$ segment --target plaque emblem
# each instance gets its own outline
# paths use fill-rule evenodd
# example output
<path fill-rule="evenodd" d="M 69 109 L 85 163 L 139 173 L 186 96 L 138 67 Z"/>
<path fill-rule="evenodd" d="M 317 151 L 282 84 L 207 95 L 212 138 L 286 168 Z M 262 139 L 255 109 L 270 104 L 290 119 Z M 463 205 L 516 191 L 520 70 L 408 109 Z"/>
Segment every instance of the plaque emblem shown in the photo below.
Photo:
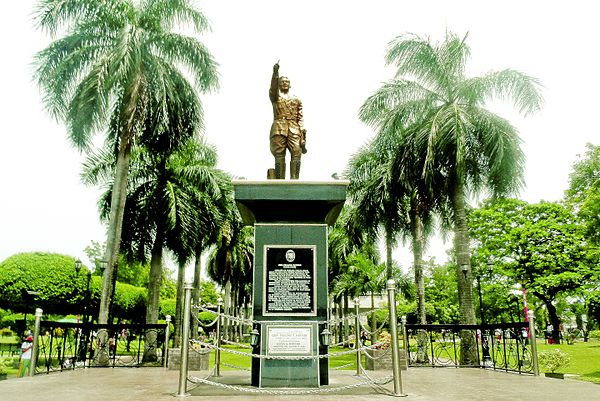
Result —
<path fill-rule="evenodd" d="M 291 249 L 287 251 L 285 256 L 287 261 L 290 263 L 294 261 L 296 257 L 295 252 Z"/>

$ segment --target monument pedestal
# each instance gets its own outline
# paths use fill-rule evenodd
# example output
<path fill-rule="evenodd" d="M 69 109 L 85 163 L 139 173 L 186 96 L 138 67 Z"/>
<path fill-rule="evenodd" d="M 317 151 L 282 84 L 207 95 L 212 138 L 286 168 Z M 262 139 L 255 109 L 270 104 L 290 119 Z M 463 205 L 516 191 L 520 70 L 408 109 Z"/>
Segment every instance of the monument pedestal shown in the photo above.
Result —
<path fill-rule="evenodd" d="M 317 182 L 271 180 L 267 181 L 234 181 L 235 198 L 245 224 L 255 226 L 255 250 L 253 284 L 253 319 L 258 322 L 254 328 L 259 332 L 260 340 L 252 352 L 264 357 L 252 359 L 252 385 L 263 387 L 315 387 L 328 384 L 328 360 L 324 358 L 318 359 L 313 357 L 327 354 L 328 346 L 321 343 L 321 333 L 327 328 L 328 312 L 327 227 L 335 222 L 346 198 L 347 181 Z"/>

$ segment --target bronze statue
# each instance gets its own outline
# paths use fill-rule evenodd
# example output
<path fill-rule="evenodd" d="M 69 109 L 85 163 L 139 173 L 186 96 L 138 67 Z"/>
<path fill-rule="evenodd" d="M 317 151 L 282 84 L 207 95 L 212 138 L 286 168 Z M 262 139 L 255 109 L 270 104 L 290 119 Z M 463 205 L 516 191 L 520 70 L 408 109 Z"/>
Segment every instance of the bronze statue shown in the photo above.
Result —
<path fill-rule="evenodd" d="M 270 132 L 270 149 L 275 159 L 275 178 L 280 179 L 285 179 L 286 163 L 285 165 L 286 149 L 289 150 L 291 156 L 290 165 L 290 179 L 299 179 L 301 162 L 301 155 L 306 152 L 305 141 L 306 143 L 306 131 L 303 124 L 302 104 L 299 99 L 289 94 L 290 82 L 288 78 L 283 76 L 279 77 L 279 62 L 273 66 L 273 71 L 269 95 L 273 108 L 274 118 Z"/>

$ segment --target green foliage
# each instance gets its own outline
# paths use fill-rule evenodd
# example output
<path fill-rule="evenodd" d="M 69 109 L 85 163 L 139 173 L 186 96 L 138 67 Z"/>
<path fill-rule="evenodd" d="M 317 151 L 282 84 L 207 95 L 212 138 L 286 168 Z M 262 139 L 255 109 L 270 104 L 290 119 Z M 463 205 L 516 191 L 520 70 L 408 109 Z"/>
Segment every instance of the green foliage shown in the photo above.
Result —
<path fill-rule="evenodd" d="M 426 267 L 425 284 L 425 297 L 427 301 L 428 321 L 439 323 L 450 324 L 459 322 L 459 313 L 457 285 L 455 272 L 455 265 L 451 264 L 441 265 L 437 265 L 433 263 L 429 263 Z"/>
<path fill-rule="evenodd" d="M 177 293 L 177 285 L 176 280 L 170 277 L 170 273 L 163 269 L 163 277 L 161 282 L 160 297 L 162 299 L 168 299 L 175 298 Z"/>
<path fill-rule="evenodd" d="M 86 266 L 77 275 L 74 268 L 74 258 L 69 256 L 37 252 L 13 255 L 0 264 L 0 291 L 3 295 L 0 299 L 0 307 L 19 312 L 28 312 L 31 319 L 33 310 L 37 307 L 43 308 L 45 316 L 54 314 L 63 316 L 70 314 L 74 315 L 83 313 L 85 304 L 88 313 L 94 313 L 98 308 L 101 289 L 101 277 L 92 275 L 90 283 L 90 294 L 87 296 L 87 288 Z M 123 283 L 117 282 L 115 292 L 114 315 L 136 321 L 143 321 L 146 298 L 146 289 Z M 0 326 L 14 326 L 16 320 L 23 318 L 22 314 L 13 313 L 3 310 L 0 314 Z M 27 295 L 27 291 L 35 291 L 39 293 L 33 297 Z"/>
<path fill-rule="evenodd" d="M 553 349 L 555 350 L 544 352 L 540 352 L 538 355 L 540 365 L 547 371 L 553 373 L 557 370 L 565 367 L 570 364 L 570 356 L 564 352 L 559 349 Z"/>
<path fill-rule="evenodd" d="M 10 309 L 14 311 L 26 311 L 31 312 L 37 307 L 41 307 L 45 313 L 77 313 L 83 309 L 83 303 L 88 301 L 85 298 L 86 279 L 85 273 L 88 269 L 84 266 L 78 276 L 75 270 L 75 259 L 69 256 L 49 253 L 36 252 L 34 253 L 23 253 L 11 256 L 0 264 L 0 291 L 3 295 L 0 299 L 0 307 Z M 39 293 L 34 296 L 27 295 L 27 291 L 33 291 Z"/>
<path fill-rule="evenodd" d="M 511 199 L 506 199 L 493 202 L 486 202 L 482 208 L 473 211 L 469 217 L 469 223 L 472 237 L 477 240 L 478 249 L 475 257 L 479 266 L 490 260 L 496 261 L 503 273 L 523 284 L 528 290 L 547 300 L 553 300 L 558 293 L 578 288 L 590 275 L 590 268 L 593 264 L 593 256 L 588 248 L 585 238 L 585 228 L 577 218 L 569 207 L 561 204 L 545 202 L 530 205 L 522 201 Z"/>
<path fill-rule="evenodd" d="M 116 282 L 113 309 L 114 307 L 114 315 L 120 318 L 125 318 L 132 321 L 141 323 L 145 321 L 145 309 L 146 305 L 147 291 L 145 288 L 137 287 L 128 284 Z"/>
<path fill-rule="evenodd" d="M 600 339 L 600 330 L 591 330 L 588 335 L 590 339 Z"/>
<path fill-rule="evenodd" d="M 4 358 L 0 358 L 0 374 L 7 374 L 10 367 L 11 367 L 12 363 L 8 360 Z"/>
<path fill-rule="evenodd" d="M 199 297 L 202 304 L 208 304 L 215 305 L 220 295 L 217 291 L 215 283 L 213 281 L 205 280 L 200 283 L 200 292 Z"/>
<path fill-rule="evenodd" d="M 211 323 L 215 320 L 217 314 L 203 311 L 198 314 L 198 318 L 200 322 L 204 325 L 207 325 Z"/>
<path fill-rule="evenodd" d="M 160 311 L 159 316 L 161 319 L 165 319 L 167 315 L 169 315 L 173 318 L 175 317 L 176 309 L 176 299 L 161 299 L 160 304 Z"/>

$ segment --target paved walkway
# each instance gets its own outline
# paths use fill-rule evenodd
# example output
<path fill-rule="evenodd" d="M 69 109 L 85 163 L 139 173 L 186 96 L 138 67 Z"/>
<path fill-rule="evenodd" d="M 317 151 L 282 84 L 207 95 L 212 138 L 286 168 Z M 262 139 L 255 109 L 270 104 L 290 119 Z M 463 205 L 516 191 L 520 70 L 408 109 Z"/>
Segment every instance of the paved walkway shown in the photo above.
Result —
<path fill-rule="evenodd" d="M 562 380 L 513 374 L 480 369 L 426 368 L 411 368 L 403 373 L 403 387 L 408 400 L 499 400 L 531 400 L 556 401 L 600 400 L 600 385 L 568 379 Z M 29 378 L 0 381 L 0 401 L 60 401 L 73 400 L 84 401 L 91 400 L 144 401 L 148 400 L 169 401 L 177 400 L 178 371 L 170 371 L 159 368 L 97 368 L 50 374 L 44 374 Z M 185 399 L 190 401 L 285 400 L 316 400 L 373 401 L 394 399 L 379 388 L 365 386 L 334 393 L 326 393 L 315 395 L 269 395 L 234 391 L 202 384 L 188 384 L 188 390 L 191 395 Z M 353 375 L 353 371 L 331 371 L 331 385 L 323 387 L 328 389 L 352 384 L 364 379 Z M 225 371 L 219 381 L 241 385 L 250 391 L 249 374 Z M 208 372 L 190 372 L 194 375 L 205 377 Z M 393 388 L 391 383 L 384 387 L 390 392 Z"/>

